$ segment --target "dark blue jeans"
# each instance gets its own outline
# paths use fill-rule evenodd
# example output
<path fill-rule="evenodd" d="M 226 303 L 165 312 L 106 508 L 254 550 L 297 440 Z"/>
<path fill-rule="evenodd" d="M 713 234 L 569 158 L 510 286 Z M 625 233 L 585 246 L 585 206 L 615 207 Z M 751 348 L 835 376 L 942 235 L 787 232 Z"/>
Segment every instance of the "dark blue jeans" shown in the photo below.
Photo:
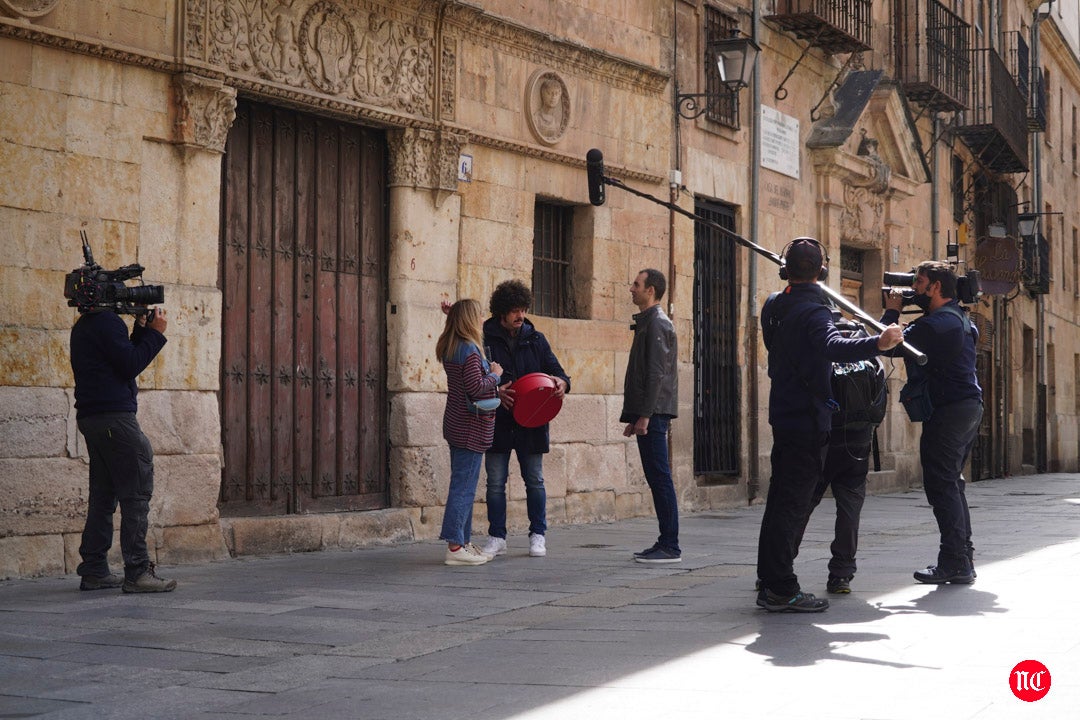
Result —
<path fill-rule="evenodd" d="M 670 470 L 668 450 L 668 434 L 671 416 L 667 415 L 652 415 L 649 420 L 647 435 L 636 435 L 637 443 L 644 473 L 652 495 L 659 526 L 658 546 L 675 553 L 681 554 L 678 540 L 679 526 L 677 499 Z"/>
<path fill-rule="evenodd" d="M 771 455 L 771 477 L 759 537 L 757 572 L 764 587 L 779 595 L 790 596 L 801 590 L 794 569 L 794 560 L 797 555 L 802 536 L 812 509 L 815 490 L 822 481 L 824 458 L 828 436 L 784 431 L 774 428 L 774 440 Z"/>
<path fill-rule="evenodd" d="M 963 466 L 976 438 L 983 411 L 982 402 L 977 399 L 970 399 L 935 408 L 929 420 L 923 423 L 920 446 L 924 490 L 939 526 L 940 544 L 937 566 L 949 571 L 965 569 L 972 566 L 973 550 L 970 515 L 965 493 L 965 481 L 962 474 Z"/>
<path fill-rule="evenodd" d="M 89 458 L 89 491 L 87 515 L 79 551 L 82 559 L 76 570 L 80 576 L 101 577 L 110 574 L 107 556 L 113 540 L 113 517 L 118 503 L 121 511 L 120 543 L 124 564 L 124 572 L 126 580 L 135 580 L 147 570 L 150 562 L 146 542 L 149 506 L 153 490 L 153 452 L 150 442 L 142 432 L 134 413 L 107 413 L 79 419 L 77 424 L 86 441 Z"/>
<path fill-rule="evenodd" d="M 509 473 L 510 453 L 503 453 L 488 451 L 485 456 L 485 465 L 487 477 L 486 495 L 487 511 L 489 523 L 489 536 L 506 539 L 507 533 L 507 510 L 506 487 Z M 518 462 L 525 485 L 527 514 L 530 522 L 529 530 L 531 534 L 545 535 L 547 529 L 546 518 L 546 492 L 542 470 L 543 454 L 524 454 L 517 450 Z"/>

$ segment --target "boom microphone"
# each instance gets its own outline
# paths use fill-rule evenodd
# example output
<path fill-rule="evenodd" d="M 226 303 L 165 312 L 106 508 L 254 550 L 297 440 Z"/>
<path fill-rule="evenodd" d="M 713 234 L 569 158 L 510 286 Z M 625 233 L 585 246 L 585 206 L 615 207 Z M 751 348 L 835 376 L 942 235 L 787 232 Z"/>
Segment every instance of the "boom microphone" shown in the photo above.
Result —
<path fill-rule="evenodd" d="M 587 165 L 588 188 L 590 203 L 595 206 L 604 205 L 605 199 L 603 153 L 598 149 L 594 148 L 589 150 L 586 157 Z"/>

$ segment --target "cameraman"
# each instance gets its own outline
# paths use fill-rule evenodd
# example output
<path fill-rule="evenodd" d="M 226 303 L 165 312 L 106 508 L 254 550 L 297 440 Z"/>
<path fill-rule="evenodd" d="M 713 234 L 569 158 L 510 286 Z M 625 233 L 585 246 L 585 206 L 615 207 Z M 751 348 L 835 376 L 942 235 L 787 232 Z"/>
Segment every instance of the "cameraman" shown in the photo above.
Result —
<path fill-rule="evenodd" d="M 927 376 L 929 397 L 933 407 L 930 416 L 923 421 L 920 450 L 924 489 L 939 526 L 940 544 L 937 564 L 914 572 L 917 582 L 932 584 L 954 583 L 971 584 L 975 578 L 969 509 L 966 500 L 962 469 L 976 437 L 983 410 L 981 389 L 977 381 L 975 368 L 978 333 L 957 300 L 957 276 L 949 265 L 936 261 L 926 261 L 918 265 L 913 285 L 916 304 L 926 312 L 904 330 L 904 339 L 927 355 L 926 367 L 920 367 L 905 358 L 909 382 L 923 372 Z M 882 323 L 897 323 L 904 300 L 901 293 L 893 291 L 886 298 Z"/>
<path fill-rule="evenodd" d="M 136 419 L 138 389 L 135 378 L 152 362 L 166 342 L 167 322 L 163 308 L 138 315 L 129 339 L 125 322 L 111 309 L 79 307 L 81 315 L 71 330 L 70 342 L 77 424 L 86 441 L 90 467 L 87 516 L 79 551 L 82 561 L 77 568 L 81 591 L 121 587 L 126 593 L 167 592 L 174 590 L 177 582 L 157 577 L 146 546 L 149 504 L 153 488 L 153 450 Z M 118 503 L 121 511 L 120 543 L 125 567 L 123 578 L 111 573 L 106 558 L 113 541 L 113 517 Z"/>

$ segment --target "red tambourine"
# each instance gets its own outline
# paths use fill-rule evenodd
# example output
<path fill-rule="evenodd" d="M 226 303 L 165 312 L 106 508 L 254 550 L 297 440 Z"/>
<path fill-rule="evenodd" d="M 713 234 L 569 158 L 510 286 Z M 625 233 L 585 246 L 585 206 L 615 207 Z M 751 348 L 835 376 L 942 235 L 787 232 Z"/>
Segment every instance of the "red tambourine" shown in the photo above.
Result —
<path fill-rule="evenodd" d="M 516 393 L 513 415 L 516 422 L 525 427 L 539 427 L 551 421 L 560 412 L 562 405 L 562 398 L 554 396 L 557 386 L 554 380 L 546 374 L 537 372 L 524 375 L 510 386 Z"/>

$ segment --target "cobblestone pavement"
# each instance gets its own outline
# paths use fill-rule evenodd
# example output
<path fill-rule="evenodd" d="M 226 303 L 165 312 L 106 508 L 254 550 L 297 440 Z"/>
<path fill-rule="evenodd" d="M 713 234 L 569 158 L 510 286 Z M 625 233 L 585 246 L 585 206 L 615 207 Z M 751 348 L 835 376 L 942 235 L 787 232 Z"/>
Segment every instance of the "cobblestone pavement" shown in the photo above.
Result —
<path fill-rule="evenodd" d="M 869 497 L 864 511 L 859 570 L 850 595 L 834 597 L 827 613 L 810 615 L 769 614 L 755 606 L 753 588 L 760 506 L 688 515 L 682 519 L 683 563 L 656 567 L 632 563 L 631 552 L 652 544 L 657 530 L 651 519 L 550 529 L 547 558 L 529 558 L 527 537 L 511 537 L 509 553 L 482 567 L 444 567 L 442 543 L 233 560 L 160 570 L 180 583 L 177 592 L 161 595 L 124 595 L 117 591 L 79 592 L 76 577 L 0 582 L 0 718 L 257 718 L 468 719 L 801 718 L 900 720 L 1080 717 L 1080 623 L 1075 619 L 1080 588 L 1080 474 L 1047 474 L 985 481 L 969 485 L 979 576 L 974 586 L 922 586 L 910 574 L 936 558 L 937 526 L 921 491 Z M 805 590 L 824 595 L 833 506 L 827 499 L 813 517 L 796 566 Z M 1024 703 L 1011 692 L 1012 668 L 1028 658 L 1042 662 L 1051 673 L 1051 690 L 1038 702 Z"/>

